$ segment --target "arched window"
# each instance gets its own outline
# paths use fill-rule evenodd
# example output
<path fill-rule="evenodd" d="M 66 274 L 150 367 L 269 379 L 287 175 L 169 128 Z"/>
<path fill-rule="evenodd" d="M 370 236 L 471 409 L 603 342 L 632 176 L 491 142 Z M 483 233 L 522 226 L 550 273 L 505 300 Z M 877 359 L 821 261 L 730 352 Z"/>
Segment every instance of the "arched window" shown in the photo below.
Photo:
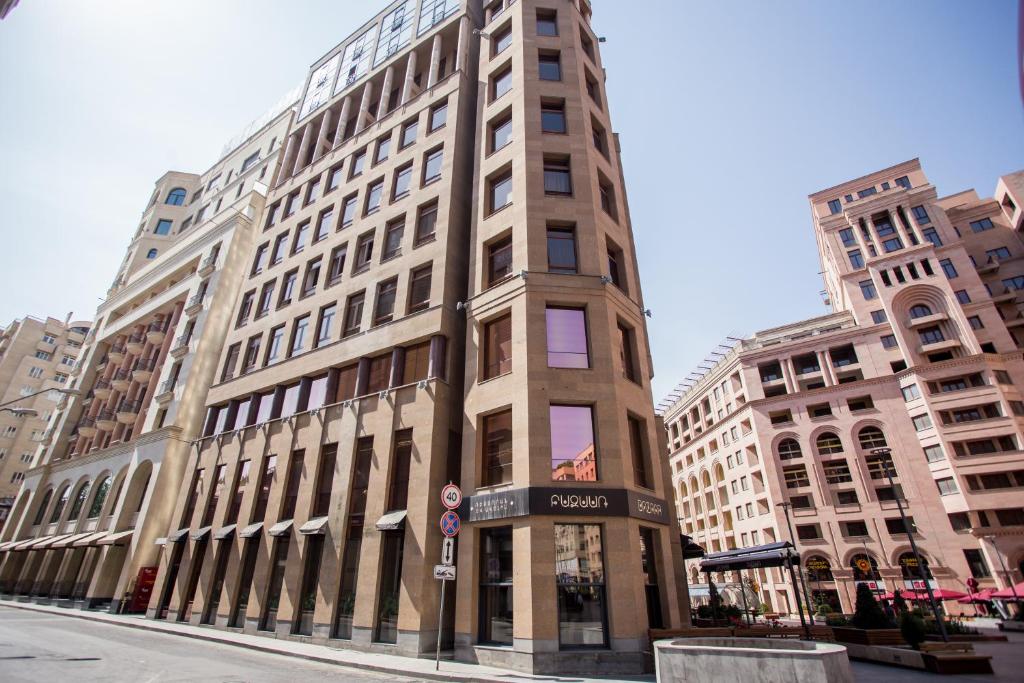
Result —
<path fill-rule="evenodd" d="M 724 469 L 720 463 L 716 463 L 714 466 L 714 472 L 715 484 L 719 483 L 724 482 Z"/>
<path fill-rule="evenodd" d="M 816 447 L 819 455 L 827 455 L 841 453 L 843 452 L 842 442 L 836 434 L 831 432 L 824 432 L 816 438 Z"/>
<path fill-rule="evenodd" d="M 37 511 L 33 525 L 36 526 L 42 523 L 45 513 L 53 494 L 53 488 L 47 490 Z"/>
<path fill-rule="evenodd" d="M 71 508 L 69 515 L 69 519 L 73 520 L 77 519 L 83 507 L 88 495 L 90 482 L 85 482 L 80 487 Z"/>
<path fill-rule="evenodd" d="M 812 556 L 807 558 L 805 565 L 808 581 L 817 582 L 833 581 L 834 577 L 832 573 L 830 562 L 826 558 L 819 556 Z"/>
<path fill-rule="evenodd" d="M 706 470 L 701 473 L 701 481 L 702 487 L 711 487 L 711 479 L 709 474 Z"/>
<path fill-rule="evenodd" d="M 169 192 L 165 202 L 165 204 L 178 206 L 183 205 L 186 197 L 186 190 L 182 188 L 174 188 Z"/>
<path fill-rule="evenodd" d="M 93 519 L 99 516 L 102 511 L 105 501 L 112 484 L 112 476 L 107 476 L 98 486 L 87 516 L 88 519 Z"/>
<path fill-rule="evenodd" d="M 853 571 L 853 577 L 854 581 L 877 581 L 881 578 L 878 572 L 876 560 L 872 556 L 862 553 L 853 556 L 850 562 L 850 566 Z"/>
<path fill-rule="evenodd" d="M 858 438 L 860 446 L 863 450 L 870 450 L 876 448 L 880 448 L 887 447 L 887 443 L 884 434 L 878 427 L 872 426 L 867 426 L 860 430 L 858 434 Z"/>
<path fill-rule="evenodd" d="M 927 305 L 919 304 L 910 308 L 909 314 L 911 319 L 915 319 L 932 315 L 932 310 Z"/>
<path fill-rule="evenodd" d="M 153 259 L 157 257 L 158 251 L 156 248 L 151 248 L 147 253 L 146 258 L 149 259 Z"/>
<path fill-rule="evenodd" d="M 901 569 L 903 579 L 908 580 L 921 580 L 921 574 L 918 567 L 917 560 L 911 552 L 904 552 L 898 558 L 898 563 Z M 924 566 L 924 571 L 926 576 L 929 580 L 933 578 L 929 568 L 927 559 L 922 556 L 921 561 Z"/>
<path fill-rule="evenodd" d="M 798 442 L 794 439 L 790 438 L 785 438 L 778 445 L 778 454 L 780 459 L 783 460 L 797 458 L 802 456 L 802 451 Z"/>
<path fill-rule="evenodd" d="M 52 524 L 57 522 L 61 517 L 64 508 L 70 496 L 70 485 L 66 485 L 62 490 L 49 521 Z"/>

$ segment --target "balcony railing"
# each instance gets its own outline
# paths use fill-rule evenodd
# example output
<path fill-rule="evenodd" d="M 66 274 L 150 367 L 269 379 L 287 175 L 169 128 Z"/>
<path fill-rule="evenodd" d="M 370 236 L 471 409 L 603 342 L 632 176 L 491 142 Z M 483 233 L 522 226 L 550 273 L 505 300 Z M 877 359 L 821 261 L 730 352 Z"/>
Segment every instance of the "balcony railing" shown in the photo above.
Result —
<path fill-rule="evenodd" d="M 132 369 L 135 372 L 151 372 L 156 368 L 157 358 L 140 359 L 142 358 L 136 360 Z"/>
<path fill-rule="evenodd" d="M 175 389 L 177 381 L 175 378 L 170 378 L 161 383 L 157 394 L 163 394 L 171 392 Z"/>
<path fill-rule="evenodd" d="M 169 324 L 169 318 L 166 320 L 156 320 L 148 324 L 147 328 L 147 332 L 165 332 Z"/>
<path fill-rule="evenodd" d="M 119 404 L 116 413 L 131 413 L 138 414 L 143 403 L 139 400 L 134 400 L 122 399 Z"/>
<path fill-rule="evenodd" d="M 200 266 L 200 270 L 205 270 L 211 268 L 215 268 L 218 258 L 218 254 L 212 253 L 205 258 L 202 262 Z"/>
<path fill-rule="evenodd" d="M 145 341 L 145 333 L 141 332 L 136 332 L 130 335 L 127 340 L 127 344 L 143 344 Z"/>
<path fill-rule="evenodd" d="M 205 299 L 205 293 L 197 293 L 188 300 L 187 307 L 191 308 L 202 305 Z"/>

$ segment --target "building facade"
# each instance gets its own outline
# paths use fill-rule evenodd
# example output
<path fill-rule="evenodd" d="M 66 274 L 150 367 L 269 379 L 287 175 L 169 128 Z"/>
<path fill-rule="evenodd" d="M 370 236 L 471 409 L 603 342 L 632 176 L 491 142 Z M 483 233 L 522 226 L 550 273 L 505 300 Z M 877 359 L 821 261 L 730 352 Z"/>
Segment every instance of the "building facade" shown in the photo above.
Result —
<path fill-rule="evenodd" d="M 84 321 L 58 320 L 53 318 L 41 319 L 26 317 L 9 324 L 0 335 L 0 404 L 10 404 L 18 411 L 0 410 L 0 527 L 5 524 L 26 472 L 33 467 L 37 451 L 46 438 L 47 426 L 63 396 L 57 390 L 66 388 L 91 323 Z"/>
<path fill-rule="evenodd" d="M 104 302 L 100 306 L 68 385 L 76 391 L 60 414 L 53 417 L 38 462 L 26 474 L 9 523 L 0 539 L 0 592 L 30 599 L 139 612 L 148 604 L 164 537 L 190 454 L 190 442 L 201 434 L 207 390 L 213 378 L 259 218 L 292 112 L 289 105 L 266 116 L 230 147 L 212 168 L 202 174 L 167 172 L 157 183 Z"/>
<path fill-rule="evenodd" d="M 932 586 L 968 593 L 967 578 L 977 578 L 980 588 L 1007 587 L 1011 577 L 1001 573 L 1004 562 L 1017 582 L 1024 567 L 1024 460 L 1022 434 L 1024 251 L 1020 230 L 1021 173 L 1001 178 L 994 199 L 980 198 L 973 190 L 940 198 L 915 159 L 809 196 L 831 315 L 766 330 L 734 343 L 705 373 L 687 382 L 664 413 L 677 509 L 685 532 L 710 551 L 791 540 L 792 527 L 812 602 L 852 613 L 857 583 L 866 582 L 879 591 L 924 587 L 896 506 L 897 496 L 904 501 Z M 716 582 L 735 585 L 743 579 L 773 611 L 795 613 L 793 585 L 778 569 L 761 569 L 746 577 L 714 575 Z M 694 561 L 688 568 L 690 582 L 704 582 Z M 946 609 L 957 613 L 963 606 L 947 601 Z"/>
<path fill-rule="evenodd" d="M 415 657 L 433 651 L 437 638 L 460 659 L 536 671 L 641 671 L 649 626 L 676 626 L 688 620 L 676 521 L 669 512 L 669 477 L 650 393 L 651 362 L 617 142 L 612 135 L 598 46 L 587 2 L 401 0 L 392 4 L 312 65 L 252 247 L 207 401 L 207 417 L 171 517 L 149 616 Z M 441 486 L 458 482 L 465 493 L 455 584 L 447 591 L 445 621 L 439 621 L 440 583 L 432 575 L 441 553 Z"/>

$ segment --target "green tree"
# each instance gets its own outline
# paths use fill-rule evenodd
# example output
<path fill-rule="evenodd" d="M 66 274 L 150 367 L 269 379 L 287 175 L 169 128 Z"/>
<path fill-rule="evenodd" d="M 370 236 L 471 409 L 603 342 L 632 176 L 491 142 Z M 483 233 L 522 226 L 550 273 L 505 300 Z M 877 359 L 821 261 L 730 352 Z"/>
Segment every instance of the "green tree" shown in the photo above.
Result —
<path fill-rule="evenodd" d="M 853 626 L 863 629 L 876 629 L 893 628 L 894 625 L 885 614 L 869 587 L 866 583 L 860 583 L 857 587 L 854 617 L 850 620 Z"/>

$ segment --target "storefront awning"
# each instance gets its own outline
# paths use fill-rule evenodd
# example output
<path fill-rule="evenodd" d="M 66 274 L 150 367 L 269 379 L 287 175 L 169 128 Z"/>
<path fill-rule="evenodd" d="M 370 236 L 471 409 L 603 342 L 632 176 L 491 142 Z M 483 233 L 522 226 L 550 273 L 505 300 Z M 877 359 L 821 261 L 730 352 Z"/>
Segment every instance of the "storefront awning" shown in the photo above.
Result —
<path fill-rule="evenodd" d="M 404 525 L 407 514 L 407 510 L 399 510 L 388 512 L 378 519 L 375 525 L 379 531 L 388 531 L 401 529 Z"/>
<path fill-rule="evenodd" d="M 259 522 L 246 526 L 239 534 L 239 536 L 245 538 L 249 538 L 259 534 L 263 527 L 263 522 Z"/>
<path fill-rule="evenodd" d="M 60 535 L 46 537 L 31 545 L 29 550 L 37 550 L 48 549 L 56 542 L 69 537 L 72 534 L 62 534 Z"/>
<path fill-rule="evenodd" d="M 236 530 L 236 524 L 230 524 L 218 530 L 214 533 L 214 540 L 224 540 L 230 538 Z"/>
<path fill-rule="evenodd" d="M 24 541 L 8 541 L 0 544 L 0 552 L 7 550 L 18 544 Z"/>
<path fill-rule="evenodd" d="M 72 544 L 73 547 L 95 546 L 97 541 L 107 535 L 107 531 L 102 531 L 98 532 L 92 532 L 79 539 L 75 540 Z"/>
<path fill-rule="evenodd" d="M 201 540 L 209 535 L 213 526 L 207 526 L 199 529 L 191 534 L 191 539 L 195 541 Z"/>
<path fill-rule="evenodd" d="M 134 533 L 134 530 L 126 530 L 107 534 L 105 537 L 101 538 L 96 541 L 96 545 L 126 545 L 131 539 Z"/>
<path fill-rule="evenodd" d="M 24 539 L 18 542 L 14 545 L 9 548 L 9 550 L 14 551 L 20 551 L 27 550 L 29 546 L 42 539 L 38 537 L 31 539 Z M 49 538 L 47 537 L 42 537 L 43 538 Z"/>
<path fill-rule="evenodd" d="M 784 566 L 789 563 L 796 567 L 799 563 L 799 555 L 788 542 L 775 543 L 732 550 L 707 555 L 700 563 L 700 571 L 704 572 L 715 571 L 734 571 L 755 568 Z"/>
<path fill-rule="evenodd" d="M 299 533 L 303 535 L 320 535 L 325 533 L 328 520 L 327 516 L 311 519 L 299 528 Z"/>
<path fill-rule="evenodd" d="M 293 524 L 293 520 L 287 520 L 276 523 L 268 531 L 269 535 L 274 537 L 281 536 L 288 534 Z"/>
<path fill-rule="evenodd" d="M 56 541 L 52 544 L 51 548 L 64 548 L 70 546 L 74 542 L 89 535 L 92 532 L 87 532 L 83 533 L 77 533 Z"/>
<path fill-rule="evenodd" d="M 176 543 L 181 541 L 188 535 L 189 531 L 189 527 L 181 528 L 167 536 L 167 543 Z"/>

